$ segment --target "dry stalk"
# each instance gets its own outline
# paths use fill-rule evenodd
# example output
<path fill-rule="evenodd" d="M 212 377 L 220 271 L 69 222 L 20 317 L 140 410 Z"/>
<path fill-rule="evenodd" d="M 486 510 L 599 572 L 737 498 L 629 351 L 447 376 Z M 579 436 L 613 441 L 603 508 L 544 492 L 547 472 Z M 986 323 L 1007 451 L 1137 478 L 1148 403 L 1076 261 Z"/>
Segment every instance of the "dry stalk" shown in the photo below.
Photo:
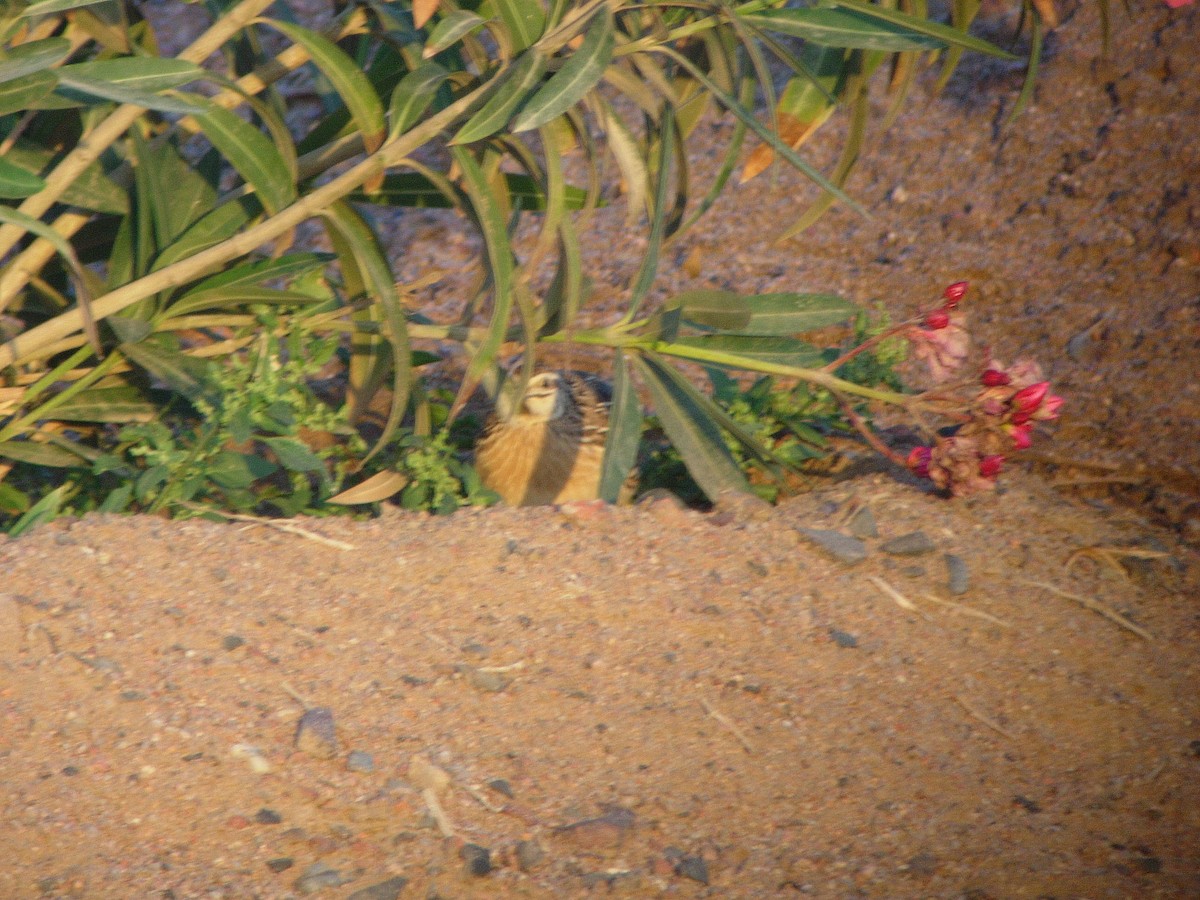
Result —
<path fill-rule="evenodd" d="M 1075 602 L 1090 610 L 1095 612 L 1137 635 L 1148 642 L 1154 640 L 1153 635 L 1128 619 L 1095 599 L 1072 594 L 1048 583 L 1033 580 L 1021 579 L 1022 583 L 1047 590 L 1057 595 Z"/>
<path fill-rule="evenodd" d="M 997 722 L 984 714 L 967 702 L 964 698 L 959 695 L 953 695 L 953 699 L 970 715 L 991 729 L 1004 736 L 1012 740 L 1016 739 L 1015 735 L 1006 729 Z"/>
<path fill-rule="evenodd" d="M 709 704 L 705 699 L 701 698 L 700 703 L 709 716 L 713 718 L 729 730 L 736 738 L 746 752 L 751 754 L 755 753 L 755 748 L 751 742 L 732 720 Z"/>

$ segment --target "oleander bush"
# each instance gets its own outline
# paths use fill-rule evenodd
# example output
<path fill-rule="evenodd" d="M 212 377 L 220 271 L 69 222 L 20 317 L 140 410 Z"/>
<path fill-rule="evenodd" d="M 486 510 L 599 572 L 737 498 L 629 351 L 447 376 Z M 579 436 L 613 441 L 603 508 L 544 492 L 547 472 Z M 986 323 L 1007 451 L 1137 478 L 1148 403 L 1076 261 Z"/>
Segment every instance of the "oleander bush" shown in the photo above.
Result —
<path fill-rule="evenodd" d="M 473 392 L 529 379 L 535 353 L 508 360 L 539 343 L 573 341 L 612 349 L 615 392 L 602 493 L 613 498 L 637 453 L 643 420 L 635 380 L 650 398 L 663 431 L 704 494 L 747 488 L 746 467 L 778 478 L 796 465 L 796 453 L 820 452 L 812 425 L 792 416 L 792 441 L 752 426 L 723 399 L 697 389 L 675 364 L 686 360 L 724 371 L 768 374 L 868 436 L 871 403 L 892 403 L 921 416 L 936 410 L 927 394 L 905 393 L 873 350 L 814 345 L 804 335 L 839 325 L 870 346 L 857 307 L 830 294 L 694 291 L 648 305 L 662 249 L 698 221 L 742 160 L 745 178 L 777 159 L 819 184 L 822 196 L 783 231 L 794 236 L 833 202 L 853 204 L 840 187 L 863 148 L 869 83 L 886 76 L 898 110 L 912 79 L 932 61 L 949 73 L 963 51 L 1008 55 L 966 31 L 978 4 L 955 1 L 948 24 L 932 18 L 923 2 L 753 0 L 736 4 L 610 0 L 370 0 L 342 5 L 319 27 L 306 9 L 268 0 L 205 3 L 206 27 L 173 57 L 160 50 L 177 20 L 131 0 L 2 0 L 0 21 L 0 518 L 19 530 L 57 513 L 125 509 L 191 514 L 205 506 L 279 515 L 377 501 L 400 491 L 407 506 L 443 510 L 488 497 L 464 461 L 465 430 L 450 431 Z M 482 275 L 453 324 L 432 322 L 413 301 L 424 280 L 400 281 L 376 231 L 374 209 L 450 207 L 480 236 Z M 590 302 L 578 235 L 617 175 L 631 224 L 649 237 L 620 317 L 600 328 L 580 329 L 577 315 Z M 688 141 L 705 116 L 733 121 L 722 165 L 711 183 L 698 184 L 688 169 Z M 828 177 L 807 163 L 798 148 L 840 106 L 851 110 L 840 163 Z M 458 345 L 466 363 L 450 397 L 421 375 L 436 349 Z M 514 252 L 515 232 L 530 221 L 537 234 L 527 252 Z M 288 86 L 305 69 L 318 103 Z"/>

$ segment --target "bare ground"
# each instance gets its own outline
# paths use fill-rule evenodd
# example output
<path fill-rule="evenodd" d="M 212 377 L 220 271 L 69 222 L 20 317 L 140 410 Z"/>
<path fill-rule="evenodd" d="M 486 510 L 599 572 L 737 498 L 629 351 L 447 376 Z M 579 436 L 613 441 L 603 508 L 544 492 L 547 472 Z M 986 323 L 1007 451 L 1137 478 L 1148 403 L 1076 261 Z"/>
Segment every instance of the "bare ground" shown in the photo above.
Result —
<path fill-rule="evenodd" d="M 1198 13 L 1148 3 L 1117 23 L 1112 54 L 1101 59 L 1094 8 L 1077 11 L 1054 38 L 1034 107 L 1012 127 L 1000 127 L 1021 73 L 985 64 L 888 134 L 849 187 L 875 214 L 868 222 L 837 211 L 801 241 L 775 248 L 758 245 L 799 205 L 799 182 L 762 177 L 731 193 L 678 252 L 670 289 L 712 284 L 744 290 L 831 289 L 905 313 L 928 303 L 949 280 L 972 279 L 976 334 L 1003 358 L 1033 352 L 1050 370 L 1070 412 L 1035 472 L 1011 471 L 998 494 L 951 504 L 892 471 L 846 480 L 769 509 L 745 501 L 703 516 L 662 501 L 643 507 L 468 511 L 443 520 L 395 513 L 371 522 L 311 521 L 307 536 L 254 525 L 91 517 L 0 544 L 1 897 L 127 897 L 472 896 L 1185 897 L 1200 895 L 1200 557 L 1200 440 L 1200 258 Z M 848 529 L 863 506 L 879 524 L 862 563 L 837 562 L 801 529 Z M 593 240 L 601 284 L 621 284 L 636 261 L 600 257 L 621 238 L 618 215 L 596 222 Z M 920 530 L 933 549 L 909 558 L 884 551 L 885 541 Z M 950 592 L 945 553 L 959 558 L 970 576 L 965 593 Z M 313 726 L 296 733 L 307 706 L 329 710 L 336 733 Z M 408 247 L 417 266 L 430 243 Z M 413 218 L 432 233 L 440 220 Z"/>

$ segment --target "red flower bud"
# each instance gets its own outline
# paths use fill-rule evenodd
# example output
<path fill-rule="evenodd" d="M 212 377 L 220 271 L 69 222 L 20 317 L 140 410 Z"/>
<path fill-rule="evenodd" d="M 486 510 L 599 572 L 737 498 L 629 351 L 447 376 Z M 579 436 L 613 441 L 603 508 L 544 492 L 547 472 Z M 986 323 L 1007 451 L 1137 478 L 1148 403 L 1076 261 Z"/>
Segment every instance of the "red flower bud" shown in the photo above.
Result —
<path fill-rule="evenodd" d="M 1049 389 L 1049 381 L 1042 381 L 1028 386 L 1017 392 L 1009 401 L 1012 408 L 1022 413 L 1030 414 L 1041 405 Z"/>
<path fill-rule="evenodd" d="M 946 328 L 950 323 L 950 318 L 947 312 L 943 309 L 939 309 L 928 313 L 925 317 L 924 322 L 925 326 L 932 330 L 938 330 Z"/>
<path fill-rule="evenodd" d="M 918 446 L 911 451 L 907 458 L 906 464 L 911 471 L 920 477 L 928 478 L 930 474 L 930 464 L 932 456 L 932 448 L 925 446 Z"/>
<path fill-rule="evenodd" d="M 956 309 L 968 290 L 969 282 L 965 281 L 958 281 L 944 288 L 943 297 L 946 301 L 947 309 Z"/>
<path fill-rule="evenodd" d="M 1015 450 L 1019 451 L 1029 448 L 1032 444 L 1032 426 L 1028 424 L 1013 425 L 1007 430 L 1012 442 Z"/>
<path fill-rule="evenodd" d="M 979 463 L 979 472 L 980 476 L 986 479 L 992 479 L 999 475 L 1002 469 L 1005 458 L 1003 455 L 995 454 L 983 456 Z"/>
<path fill-rule="evenodd" d="M 1065 401 L 1062 397 L 1055 395 L 1048 395 L 1044 399 L 1040 406 L 1032 413 L 1032 418 L 1036 420 L 1045 421 L 1051 421 L 1057 419 L 1060 414 L 1060 409 Z"/>
<path fill-rule="evenodd" d="M 1010 415 L 1009 420 L 1012 425 L 1020 427 L 1025 425 L 1029 422 L 1033 415 L 1032 412 L 1018 410 Z"/>
<path fill-rule="evenodd" d="M 989 368 L 982 373 L 981 380 L 982 384 L 987 387 L 995 387 L 1004 386 L 1010 384 L 1012 379 L 1006 372 L 999 370 Z"/>

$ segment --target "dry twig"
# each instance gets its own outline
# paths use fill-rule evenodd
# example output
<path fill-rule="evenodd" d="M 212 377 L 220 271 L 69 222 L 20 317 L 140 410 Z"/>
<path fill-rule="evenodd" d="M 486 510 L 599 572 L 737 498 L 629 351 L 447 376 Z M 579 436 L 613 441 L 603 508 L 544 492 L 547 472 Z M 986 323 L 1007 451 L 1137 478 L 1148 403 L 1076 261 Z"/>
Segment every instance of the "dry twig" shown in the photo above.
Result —
<path fill-rule="evenodd" d="M 314 541 L 339 550 L 356 550 L 355 546 L 345 542 L 325 537 L 319 534 L 309 531 L 297 525 L 291 520 L 272 519 L 228 512 L 188 502 L 179 502 L 178 505 L 197 512 L 214 514 L 231 521 L 245 522 L 249 524 L 267 526 Z"/>
<path fill-rule="evenodd" d="M 1064 566 L 1065 570 L 1069 573 L 1076 562 L 1083 558 L 1090 558 L 1107 565 L 1128 581 L 1129 575 L 1127 568 L 1118 561 L 1123 558 L 1142 559 L 1159 559 L 1168 558 L 1170 554 L 1162 551 L 1133 547 L 1109 546 L 1101 546 L 1097 545 L 1078 549 L 1069 556 Z"/>
<path fill-rule="evenodd" d="M 724 726 L 732 733 L 742 746 L 745 751 L 752 754 L 755 752 L 754 746 L 745 735 L 729 718 L 709 704 L 703 697 L 699 701 L 709 716 L 713 718 Z"/>
<path fill-rule="evenodd" d="M 1153 637 L 1151 633 L 1132 622 L 1127 618 L 1094 599 L 1072 594 L 1048 583 L 1033 580 L 1021 579 L 1022 583 L 1047 590 L 1057 595 L 1075 602 L 1099 614 L 1120 626 L 1132 632 L 1147 641 L 1152 641 Z"/>
<path fill-rule="evenodd" d="M 1006 729 L 994 720 L 984 714 L 967 702 L 964 698 L 959 695 L 953 695 L 953 699 L 970 715 L 978 720 L 988 727 L 1000 734 L 1012 740 L 1016 739 L 1015 735 Z"/>
<path fill-rule="evenodd" d="M 1005 628 L 1012 628 L 1011 623 L 972 607 L 938 598 L 927 592 L 924 597 L 929 601 L 952 609 L 961 613 L 982 619 Z"/>

